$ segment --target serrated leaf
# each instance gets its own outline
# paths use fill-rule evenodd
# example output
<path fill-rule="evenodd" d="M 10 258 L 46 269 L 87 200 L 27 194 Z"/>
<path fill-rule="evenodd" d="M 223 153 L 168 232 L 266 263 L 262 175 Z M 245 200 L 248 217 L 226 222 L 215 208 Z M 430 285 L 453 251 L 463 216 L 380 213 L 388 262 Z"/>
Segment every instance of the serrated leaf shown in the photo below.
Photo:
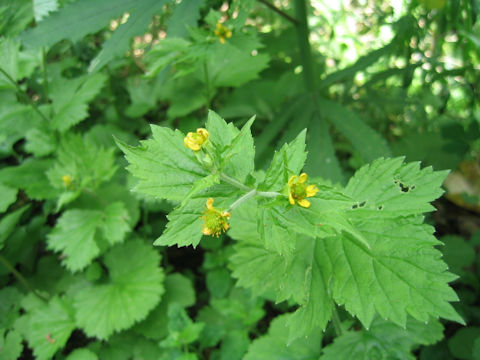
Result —
<path fill-rule="evenodd" d="M 51 123 L 54 128 L 63 132 L 85 119 L 88 115 L 88 104 L 100 91 L 108 78 L 103 74 L 92 74 L 92 75 L 69 79 L 60 78 L 53 82 L 49 88 L 50 94 L 55 115 L 53 117 Z"/>
<path fill-rule="evenodd" d="M 221 161 L 220 165 L 222 169 L 223 173 L 243 182 L 248 175 L 252 173 L 254 169 L 254 159 L 255 153 L 252 135 L 251 136 L 250 128 L 255 118 L 253 117 L 244 125 L 240 131 L 231 123 L 227 123 L 217 114 L 210 110 L 209 113 L 206 128 L 210 134 L 209 140 L 213 143 L 217 156 Z"/>
<path fill-rule="evenodd" d="M 440 171 L 434 172 L 431 166 L 420 170 L 420 162 L 404 164 L 402 158 L 393 158 L 391 159 L 379 159 L 359 169 L 349 181 L 345 189 L 345 194 L 358 202 L 360 206 L 351 213 L 358 217 L 362 216 L 369 217 L 373 216 L 392 217 L 414 215 L 432 211 L 436 209 L 429 203 L 443 194 L 441 185 L 449 171 Z"/>
<path fill-rule="evenodd" d="M 207 174 L 195 157 L 192 151 L 184 146 L 184 135 L 178 130 L 174 131 L 168 128 L 152 125 L 153 139 L 141 141 L 141 147 L 133 147 L 117 140 L 117 143 L 124 153 L 126 158 L 130 164 L 127 168 L 139 181 L 133 190 L 159 198 L 181 201 L 184 197 L 191 190 L 191 186 L 197 181 L 206 176 Z"/>
<path fill-rule="evenodd" d="M 289 319 L 291 315 L 286 314 L 275 317 L 270 325 L 267 334 L 253 341 L 250 346 L 244 360 L 265 360 L 282 359 L 295 360 L 318 359 L 321 353 L 322 333 L 319 329 L 315 330 L 306 337 L 300 338 L 288 344 Z"/>
<path fill-rule="evenodd" d="M 168 312 L 168 325 L 169 333 L 167 338 L 159 343 L 162 348 L 181 348 L 197 340 L 204 326 L 204 323 L 194 323 L 188 316 L 185 310 L 180 304 L 174 303 L 169 305 Z"/>
<path fill-rule="evenodd" d="M 344 184 L 345 180 L 343 173 L 338 160 L 336 156 L 332 138 L 330 134 L 330 130 L 324 117 L 314 113 L 310 121 L 309 132 L 307 140 L 307 148 L 311 154 L 305 165 L 305 169 L 310 176 L 320 176 L 335 183 Z"/>
<path fill-rule="evenodd" d="M 74 305 L 77 311 L 76 316 L 76 323 L 90 336 L 95 336 L 101 339 L 106 339 L 113 333 L 130 327 L 136 322 L 145 318 L 149 312 L 157 305 L 164 290 L 163 281 L 164 277 L 163 270 L 159 267 L 160 257 L 157 251 L 142 242 L 137 240 L 118 245 L 109 251 L 106 255 L 104 261 L 109 271 L 110 279 L 106 284 L 92 285 L 77 291 L 74 295 Z"/>
<path fill-rule="evenodd" d="M 273 159 L 266 173 L 264 181 L 259 185 L 259 189 L 270 191 L 282 191 L 287 184 L 290 175 L 298 175 L 303 167 L 307 156 L 305 149 L 306 130 L 303 130 L 291 143 L 283 145 L 280 151 L 275 152 Z"/>
<path fill-rule="evenodd" d="M 443 337 L 443 325 L 437 320 L 431 320 L 427 323 L 422 323 L 411 319 L 410 318 L 405 329 L 390 322 L 380 319 L 376 319 L 372 324 L 370 330 L 350 331 L 336 338 L 333 343 L 324 348 L 323 353 L 319 360 L 378 359 L 408 359 L 412 360 L 417 359 L 411 352 L 415 346 L 421 345 L 430 345 L 435 343 Z"/>
<path fill-rule="evenodd" d="M 356 151 L 358 151 L 366 161 L 372 161 L 380 157 L 386 156 L 390 156 L 391 152 L 385 139 L 378 133 L 363 121 L 358 115 L 347 108 L 335 102 L 320 98 L 319 100 L 321 108 L 325 109 L 325 116 L 353 145 Z"/>
<path fill-rule="evenodd" d="M 211 188 L 206 192 L 194 197 L 187 201 L 185 205 L 177 208 L 166 216 L 169 221 L 165 230 L 161 236 L 154 242 L 154 245 L 173 246 L 171 245 L 184 246 L 192 245 L 194 248 L 198 245 L 203 235 L 201 230 L 203 222 L 201 217 L 206 208 L 206 202 L 209 197 L 213 197 L 215 201 L 214 206 L 220 209 L 226 209 L 235 200 L 232 200 L 233 195 L 237 190 L 228 185 L 219 184 Z"/>
<path fill-rule="evenodd" d="M 91 62 L 88 69 L 88 72 L 93 72 L 97 71 L 107 64 L 111 60 L 118 56 L 122 55 L 129 50 L 131 39 L 135 36 L 142 35 L 148 28 L 154 15 L 161 11 L 167 0 L 138 0 L 133 11 L 130 11 L 128 21 L 122 24 L 116 29 L 111 37 L 103 45 L 101 50 Z"/>
<path fill-rule="evenodd" d="M 18 330 L 22 333 L 32 349 L 35 356 L 38 360 L 51 359 L 58 350 L 64 347 L 70 335 L 75 328 L 74 310 L 70 299 L 56 296 L 46 304 L 41 304 L 24 315 L 24 321 Z"/>
<path fill-rule="evenodd" d="M 28 46 L 40 47 L 44 46 L 48 47 L 63 39 L 67 39 L 74 42 L 82 38 L 84 35 L 94 33 L 107 26 L 110 20 L 120 16 L 124 13 L 130 11 L 135 8 L 137 0 L 107 0 L 100 2 L 93 0 L 84 0 L 84 1 L 68 4 L 59 11 L 52 14 L 37 26 L 22 33 L 21 40 Z"/>
<path fill-rule="evenodd" d="M 160 303 L 148 316 L 145 320 L 139 323 L 134 327 L 134 331 L 150 339 L 160 339 L 168 335 L 168 318 L 167 314 L 169 305 L 175 303 L 179 304 L 184 307 L 192 306 L 195 302 L 195 290 L 190 279 L 178 273 L 174 273 L 166 276 L 164 285 L 165 287 L 165 293 L 162 298 Z"/>
<path fill-rule="evenodd" d="M 186 37 L 188 34 L 188 27 L 194 27 L 200 17 L 200 9 L 204 4 L 204 0 L 192 1 L 185 0 L 176 5 L 171 16 L 168 20 L 167 25 L 167 37 Z"/>
<path fill-rule="evenodd" d="M 58 1 L 56 0 L 33 0 L 33 9 L 35 21 L 38 23 L 39 22 L 44 18 L 48 16 L 50 12 L 56 11 L 58 8 Z"/>
<path fill-rule="evenodd" d="M 282 256 L 290 256 L 295 246 L 295 236 L 290 232 L 288 228 L 284 227 L 283 224 L 279 224 L 272 212 L 272 208 L 259 208 L 257 221 L 258 225 L 258 231 L 260 238 L 264 243 L 266 249 L 276 251 Z"/>
<path fill-rule="evenodd" d="M 25 161 L 20 165 L 12 167 L 6 167 L 0 170 L 0 178 L 3 184 L 15 188 L 25 190 L 29 197 L 36 200 L 51 199 L 57 195 L 58 191 L 51 186 L 45 173 L 52 165 L 52 160 L 48 159 L 30 159 Z"/>
<path fill-rule="evenodd" d="M 209 80 L 212 86 L 221 87 L 228 87 L 233 86 L 237 87 L 259 77 L 259 73 L 268 65 L 270 58 L 267 54 L 262 54 L 252 56 L 251 51 L 240 49 L 227 43 L 225 44 L 215 44 L 209 47 L 207 55 L 207 68 Z"/>
<path fill-rule="evenodd" d="M 5 329 L 0 329 L 0 357 L 3 359 L 19 359 L 23 349 L 22 338 L 20 334 L 15 330 L 11 330 L 4 336 Z"/>
<path fill-rule="evenodd" d="M 103 211 L 95 210 L 80 210 L 76 209 L 66 211 L 59 219 L 56 226 L 48 236 L 47 244 L 49 248 L 62 253 L 64 257 L 62 262 L 70 271 L 75 272 L 84 269 L 94 258 L 100 254 L 102 248 L 110 246 L 122 241 L 130 228 L 128 224 L 128 214 L 123 203 L 118 202 L 108 205 Z"/>
<path fill-rule="evenodd" d="M 2 249 L 6 240 L 12 233 L 14 231 L 24 212 L 28 210 L 32 205 L 26 205 L 2 217 L 0 221 L 0 250 Z"/>

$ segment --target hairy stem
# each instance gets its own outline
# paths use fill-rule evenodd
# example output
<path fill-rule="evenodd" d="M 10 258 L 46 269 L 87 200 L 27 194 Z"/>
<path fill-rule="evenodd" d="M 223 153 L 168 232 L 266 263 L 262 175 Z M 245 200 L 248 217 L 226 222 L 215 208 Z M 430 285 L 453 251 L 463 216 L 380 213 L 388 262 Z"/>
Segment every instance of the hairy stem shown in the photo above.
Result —
<path fill-rule="evenodd" d="M 31 292 L 39 298 L 44 301 L 48 301 L 48 299 L 36 291 L 30 284 L 23 275 L 16 270 L 1 254 L 0 256 L 0 262 L 16 277 L 18 281 L 22 283 L 27 290 Z"/>
<path fill-rule="evenodd" d="M 231 211 L 233 210 L 244 202 L 253 197 L 256 195 L 257 195 L 257 193 L 256 189 L 252 189 L 252 190 L 245 194 L 234 202 L 235 203 L 231 204 L 227 211 Z"/>

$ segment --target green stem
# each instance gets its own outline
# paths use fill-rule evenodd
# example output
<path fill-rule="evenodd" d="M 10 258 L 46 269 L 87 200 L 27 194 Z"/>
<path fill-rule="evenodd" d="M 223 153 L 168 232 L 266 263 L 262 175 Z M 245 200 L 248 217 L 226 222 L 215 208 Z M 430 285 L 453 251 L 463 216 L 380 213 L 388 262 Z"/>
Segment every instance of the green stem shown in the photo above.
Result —
<path fill-rule="evenodd" d="M 288 14 L 282 10 L 278 8 L 273 4 L 269 2 L 266 0 L 257 0 L 260 2 L 265 5 L 272 10 L 289 21 L 295 24 L 298 24 L 298 20 Z"/>
<path fill-rule="evenodd" d="M 251 191 L 252 189 L 235 179 L 230 177 L 223 173 L 220 175 L 221 179 L 227 183 L 244 191 Z"/>
<path fill-rule="evenodd" d="M 338 313 L 336 305 L 334 303 L 332 314 L 332 322 L 334 326 L 335 332 L 337 336 L 337 337 L 342 335 L 343 334 L 343 330 L 342 330 L 340 318 Z"/>
<path fill-rule="evenodd" d="M 44 301 L 48 301 L 48 299 L 39 293 L 34 289 L 32 287 L 23 275 L 16 270 L 1 254 L 0 257 L 0 261 L 17 279 L 17 280 L 21 282 L 27 290 L 31 292 L 39 298 Z"/>
<path fill-rule="evenodd" d="M 251 198 L 258 194 L 257 193 L 256 189 L 252 189 L 252 190 L 245 194 L 234 202 L 235 203 L 231 204 L 227 211 L 231 211 L 233 210 L 241 204 Z"/>
<path fill-rule="evenodd" d="M 28 95 L 6 71 L 1 68 L 0 69 L 0 73 L 1 73 L 15 86 L 17 90 L 25 99 L 32 107 L 43 120 L 47 122 L 49 121 L 47 117 L 39 110 L 36 104 Z"/>
<path fill-rule="evenodd" d="M 298 40 L 300 50 L 300 54 L 303 70 L 303 74 L 307 91 L 314 93 L 316 92 L 316 85 L 313 62 L 312 54 L 309 39 L 309 30 L 307 18 L 307 0 L 295 0 L 294 3 L 296 16 L 298 23 L 296 24 Z"/>

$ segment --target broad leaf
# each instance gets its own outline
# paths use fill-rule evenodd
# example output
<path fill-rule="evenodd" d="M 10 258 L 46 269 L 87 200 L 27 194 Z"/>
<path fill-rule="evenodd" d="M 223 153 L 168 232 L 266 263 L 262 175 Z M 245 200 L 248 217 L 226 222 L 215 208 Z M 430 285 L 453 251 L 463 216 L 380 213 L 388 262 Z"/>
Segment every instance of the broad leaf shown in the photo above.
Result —
<path fill-rule="evenodd" d="M 15 188 L 4 185 L 0 182 L 0 194 L 2 194 L 1 198 L 0 199 L 0 213 L 6 211 L 11 204 L 15 202 L 17 195 L 18 190 Z"/>
<path fill-rule="evenodd" d="M 158 198 L 181 201 L 189 192 L 193 184 L 207 175 L 192 151 L 184 146 L 184 135 L 178 130 L 174 131 L 168 128 L 152 125 L 153 138 L 148 140 L 142 141 L 140 147 L 133 147 L 117 140 L 117 144 L 121 148 L 130 164 L 127 168 L 139 181 L 133 190 Z"/>
<path fill-rule="evenodd" d="M 48 236 L 48 247 L 58 252 L 62 252 L 63 256 L 62 262 L 70 271 L 75 272 L 84 269 L 97 256 L 106 248 L 119 242 L 123 241 L 126 234 L 130 229 L 128 222 L 128 214 L 123 203 L 119 202 L 108 205 L 103 211 L 95 210 L 67 210 L 59 219 L 56 226 Z"/>
<path fill-rule="evenodd" d="M 16 327 L 23 335 L 32 349 L 36 358 L 40 360 L 47 359 L 51 359 L 56 352 L 64 347 L 70 335 L 76 326 L 74 316 L 75 312 L 71 300 L 67 298 L 60 298 L 56 296 L 46 304 L 41 304 L 28 311 L 17 323 Z"/>
<path fill-rule="evenodd" d="M 350 331 L 336 338 L 333 343 L 324 348 L 323 353 L 319 360 L 378 359 L 406 359 L 413 360 L 418 358 L 411 353 L 415 346 L 421 345 L 430 345 L 435 343 L 443 337 L 443 327 L 438 320 L 431 320 L 427 323 L 424 323 L 410 319 L 407 323 L 406 328 L 403 328 L 390 322 L 380 319 L 376 319 L 369 330 Z"/>
<path fill-rule="evenodd" d="M 267 360 L 280 359 L 297 360 L 318 359 L 321 353 L 322 333 L 319 329 L 315 330 L 306 337 L 300 338 L 288 344 L 288 329 L 289 319 L 291 315 L 286 314 L 275 317 L 271 323 L 267 334 L 253 341 L 250 346 L 244 360 Z"/>
<path fill-rule="evenodd" d="M 101 339 L 106 339 L 115 332 L 131 327 L 134 323 L 145 318 L 150 311 L 158 304 L 164 291 L 163 282 L 164 276 L 162 270 L 159 266 L 160 258 L 158 251 L 138 240 L 118 245 L 107 253 L 104 260 L 109 272 L 109 279 L 107 283 L 91 285 L 77 289 L 74 295 L 74 303 L 76 310 L 76 322 L 85 332 L 89 336 L 95 336 Z"/>

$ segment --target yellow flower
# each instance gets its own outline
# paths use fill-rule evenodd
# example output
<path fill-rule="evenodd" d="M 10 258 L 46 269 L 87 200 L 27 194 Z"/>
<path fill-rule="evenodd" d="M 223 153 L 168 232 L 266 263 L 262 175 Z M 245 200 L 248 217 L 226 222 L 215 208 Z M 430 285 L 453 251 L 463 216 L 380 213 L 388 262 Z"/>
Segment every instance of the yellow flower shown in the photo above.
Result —
<path fill-rule="evenodd" d="M 222 44 L 225 44 L 227 38 L 231 38 L 232 36 L 232 31 L 227 28 L 220 23 L 217 23 L 214 33 L 219 39 Z"/>
<path fill-rule="evenodd" d="M 319 189 L 314 185 L 310 185 L 306 184 L 307 177 L 308 177 L 306 173 L 302 173 L 299 177 L 295 175 L 291 176 L 288 182 L 289 192 L 289 201 L 292 206 L 297 203 L 301 206 L 307 208 L 310 206 L 310 202 L 305 198 L 315 196 Z"/>
<path fill-rule="evenodd" d="M 230 213 L 226 211 L 222 212 L 214 207 L 213 206 L 214 199 L 209 197 L 206 203 L 207 208 L 204 212 L 202 218 L 204 221 L 202 232 L 205 235 L 212 235 L 218 237 L 221 233 L 225 232 L 229 229 L 229 225 L 227 220 L 230 219 Z"/>
<path fill-rule="evenodd" d="M 188 148 L 194 151 L 199 151 L 204 143 L 208 140 L 209 136 L 209 134 L 207 130 L 203 128 L 198 128 L 200 129 L 197 129 L 196 133 L 191 132 L 190 131 L 184 139 L 184 145 Z"/>
<path fill-rule="evenodd" d="M 67 174 L 62 176 L 62 181 L 65 187 L 68 188 L 72 185 L 73 180 L 71 175 Z"/>

